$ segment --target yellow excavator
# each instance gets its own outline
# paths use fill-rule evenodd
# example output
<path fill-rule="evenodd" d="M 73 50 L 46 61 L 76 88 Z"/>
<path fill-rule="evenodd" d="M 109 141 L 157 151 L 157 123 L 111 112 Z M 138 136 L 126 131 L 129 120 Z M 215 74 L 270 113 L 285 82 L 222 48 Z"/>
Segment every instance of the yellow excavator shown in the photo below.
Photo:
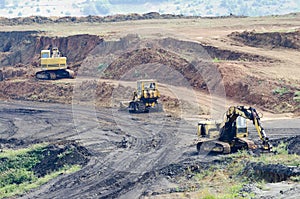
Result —
<path fill-rule="evenodd" d="M 226 154 L 238 151 L 239 149 L 254 150 L 259 149 L 265 152 L 272 152 L 272 146 L 266 134 L 264 129 L 261 124 L 260 118 L 255 108 L 250 107 L 238 106 L 230 106 L 225 115 L 224 121 L 203 121 L 198 123 L 198 132 L 197 149 L 198 153 L 204 152 L 214 152 Z M 252 141 L 248 139 L 247 119 L 252 121 L 255 128 L 262 143 L 259 147 Z"/>
<path fill-rule="evenodd" d="M 67 59 L 66 57 L 62 57 L 60 52 L 57 47 L 54 47 L 50 50 L 42 50 L 41 53 L 41 59 L 40 63 L 41 67 L 41 71 L 38 71 L 35 75 L 36 78 L 42 80 L 53 80 L 63 78 L 74 78 L 74 71 L 71 70 L 67 68 Z"/>
<path fill-rule="evenodd" d="M 132 101 L 129 102 L 129 106 L 128 107 L 129 113 L 145 113 L 149 112 L 150 108 L 152 108 L 156 106 L 158 106 L 158 100 L 160 96 L 160 93 L 158 89 L 158 85 L 156 80 L 141 80 L 137 81 L 137 87 L 135 92 L 134 92 Z"/>

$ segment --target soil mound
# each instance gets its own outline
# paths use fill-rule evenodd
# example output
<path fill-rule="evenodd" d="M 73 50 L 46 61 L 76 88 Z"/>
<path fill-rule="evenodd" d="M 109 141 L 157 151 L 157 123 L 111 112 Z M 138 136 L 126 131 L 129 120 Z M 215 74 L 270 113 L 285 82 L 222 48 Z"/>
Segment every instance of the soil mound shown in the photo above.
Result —
<path fill-rule="evenodd" d="M 65 141 L 67 142 L 60 142 L 48 145 L 44 150 L 42 154 L 44 158 L 43 159 L 43 160 L 34 167 L 33 170 L 37 176 L 41 177 L 51 172 L 56 171 L 65 166 L 66 165 L 79 165 L 83 166 L 87 164 L 89 160 L 90 153 L 87 149 L 82 146 L 78 145 L 77 143 L 73 142 Z"/>
<path fill-rule="evenodd" d="M 295 154 L 300 155 L 300 135 L 296 135 L 298 136 L 295 136 L 284 138 L 272 140 L 272 144 L 275 146 L 277 146 L 281 143 L 286 143 L 287 149 L 288 150 L 289 154 Z"/>
<path fill-rule="evenodd" d="M 114 87 L 104 82 L 90 81 L 84 81 L 76 85 L 76 93 L 73 93 L 74 87 L 72 83 L 65 82 L 61 83 L 51 82 L 37 81 L 33 80 L 31 81 L 18 81 L 16 82 L 4 81 L 0 83 L 0 88 L 3 92 L 0 93 L 0 98 L 8 100 L 10 99 L 21 100 L 37 101 L 44 102 L 53 102 L 65 104 L 70 104 L 73 102 L 75 103 L 80 101 L 82 102 L 94 100 L 99 105 L 107 105 L 111 102 L 111 97 Z"/>
<path fill-rule="evenodd" d="M 283 48 L 296 49 L 300 49 L 300 32 L 298 29 L 298 31 L 286 33 L 276 32 L 261 33 L 257 33 L 253 31 L 249 32 L 250 31 L 245 31 L 241 33 L 239 32 L 234 32 L 229 35 L 229 37 L 246 45 L 254 47 L 273 48 Z"/>
<path fill-rule="evenodd" d="M 255 163 L 257 162 L 252 162 L 247 165 L 244 170 L 248 176 L 255 176 L 255 178 L 265 179 L 268 182 L 273 182 L 271 183 L 285 181 L 289 179 L 290 177 L 294 176 L 298 176 L 300 175 L 300 171 L 299 167 L 294 167 L 277 164 L 270 164 L 266 165 L 261 162 Z"/>
<path fill-rule="evenodd" d="M 91 155 L 91 153 L 84 147 L 80 145 L 74 141 L 59 141 L 51 143 L 41 150 L 40 154 L 39 154 L 42 158 L 40 162 L 36 164 L 33 168 L 34 173 L 39 177 L 42 177 L 52 172 L 60 169 L 67 165 L 79 165 L 83 166 L 87 164 Z M 0 148 L 11 149 L 16 149 L 28 147 L 33 144 L 40 142 L 38 141 L 30 141 L 32 142 L 20 140 L 13 138 L 9 139 L 0 139 Z M 32 151 L 32 153 L 37 153 L 37 151 Z"/>

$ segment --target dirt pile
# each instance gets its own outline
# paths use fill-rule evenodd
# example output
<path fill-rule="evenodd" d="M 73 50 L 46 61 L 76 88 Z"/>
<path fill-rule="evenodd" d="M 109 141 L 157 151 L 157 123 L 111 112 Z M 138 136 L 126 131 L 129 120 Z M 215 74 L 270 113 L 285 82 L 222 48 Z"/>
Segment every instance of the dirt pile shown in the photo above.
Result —
<path fill-rule="evenodd" d="M 229 35 L 229 37 L 235 40 L 244 44 L 245 45 L 256 47 L 271 48 L 285 48 L 296 49 L 300 49 L 300 31 L 298 30 L 299 31 L 285 33 L 283 32 L 276 32 L 262 33 L 258 33 L 254 31 L 245 31 L 241 33 L 239 32 L 234 32 Z"/>
<path fill-rule="evenodd" d="M 49 144 L 41 150 L 39 156 L 42 157 L 41 161 L 34 166 L 33 170 L 36 176 L 41 177 L 45 176 L 45 175 L 58 170 L 62 168 L 67 165 L 79 165 L 83 166 L 87 164 L 91 155 L 91 153 L 84 147 L 80 145 L 74 141 L 57 141 Z M 11 139 L 0 139 L 0 149 L 19 149 L 32 146 L 32 144 L 41 143 L 39 140 L 33 141 L 20 140 L 13 138 Z M 35 150 L 34 153 L 38 153 Z"/>
<path fill-rule="evenodd" d="M 142 78 L 146 78 L 148 76 L 152 77 L 156 77 L 157 80 L 163 80 L 159 82 L 165 82 L 164 78 L 166 73 L 160 73 L 165 70 L 164 66 L 178 72 L 192 85 L 199 88 L 206 88 L 206 85 L 203 79 L 200 75 L 196 75 L 197 71 L 195 67 L 182 58 L 176 54 L 167 51 L 163 49 L 143 48 L 145 49 L 139 49 L 132 52 L 129 52 L 122 55 L 105 70 L 106 77 L 114 79 L 134 80 L 138 77 Z M 171 84 L 180 85 L 183 79 L 173 79 Z M 146 65 L 152 63 L 157 66 L 151 65 Z M 137 73 L 134 73 L 134 69 L 136 69 Z M 128 76 L 124 76 L 125 73 Z M 160 65 L 156 65 L 159 63 Z"/>
<path fill-rule="evenodd" d="M 19 65 L 20 66 L 10 67 L 3 67 L 1 71 L 0 69 L 0 81 L 2 81 L 8 79 L 21 78 L 19 77 L 31 78 L 34 74 L 32 68 L 27 66 Z"/>
<path fill-rule="evenodd" d="M 51 172 L 56 171 L 62 168 L 66 165 L 79 165 L 83 166 L 87 164 L 89 160 L 89 156 L 91 156 L 90 152 L 85 148 L 72 141 L 67 141 L 63 142 L 59 142 L 48 145 L 43 151 L 42 153 L 43 157 L 43 160 L 34 167 L 33 170 L 37 176 L 42 177 Z"/>
<path fill-rule="evenodd" d="M 223 63 L 221 64 L 217 63 L 219 69 L 222 75 L 227 97 L 234 99 L 239 102 L 248 104 L 252 104 L 254 106 L 260 107 L 271 112 L 277 113 L 282 112 L 292 112 L 296 113 L 299 112 L 298 107 L 299 103 L 294 97 L 298 90 L 297 85 L 291 84 L 286 81 L 278 82 L 277 80 L 267 79 L 261 78 L 254 75 L 248 74 L 245 72 L 247 65 L 243 64 L 244 65 L 233 63 Z"/>
<path fill-rule="evenodd" d="M 114 87 L 108 84 L 102 82 L 92 81 L 86 81 L 76 84 L 76 94 L 73 93 L 74 87 L 73 83 L 63 82 L 52 82 L 36 81 L 34 80 L 30 81 L 26 81 L 16 81 L 15 82 L 5 81 L 0 82 L 0 91 L 1 89 L 0 97 L 1 99 L 10 100 L 8 99 L 20 100 L 24 100 L 46 102 L 53 102 L 65 104 L 71 104 L 74 96 L 75 103 L 79 101 L 83 102 L 88 101 L 95 100 L 96 104 L 101 106 L 110 104 L 112 94 Z"/>
<path fill-rule="evenodd" d="M 267 181 L 268 182 L 273 182 L 271 183 L 285 181 L 294 176 L 298 176 L 300 175 L 300 171 L 299 167 L 294 167 L 277 164 L 270 164 L 266 165 L 261 162 L 255 163 L 257 162 L 248 163 L 244 170 L 245 174 L 248 176 L 255 176 L 255 178 L 259 179 L 263 179 Z"/>
<path fill-rule="evenodd" d="M 300 155 L 300 135 L 298 135 L 296 136 L 289 137 L 278 139 L 272 140 L 272 144 L 275 146 L 277 146 L 281 143 L 285 143 L 287 147 L 288 153 L 291 154 L 295 154 Z"/>
<path fill-rule="evenodd" d="M 78 103 L 82 104 L 87 103 L 94 103 L 96 106 L 101 107 L 105 106 L 106 107 L 111 107 L 112 101 L 112 95 L 115 89 L 113 85 L 108 84 L 104 82 L 98 82 L 95 80 L 88 80 L 82 82 L 75 86 L 75 92 L 71 94 L 73 94 L 73 103 Z M 119 89 L 122 90 L 124 89 Z"/>
<path fill-rule="evenodd" d="M 49 84 L 45 82 L 37 81 L 17 81 L 13 82 L 7 81 L 1 81 L 0 86 L 1 93 L 0 94 L 0 98 L 3 99 L 10 100 L 8 99 L 23 100 L 38 101 L 45 102 L 49 102 L 68 103 L 72 103 L 72 96 L 73 86 L 67 83 L 65 84 Z"/>
<path fill-rule="evenodd" d="M 189 55 L 196 56 L 191 58 L 202 59 L 207 59 L 210 61 L 214 60 L 212 59 L 220 60 L 241 61 L 263 62 L 274 61 L 276 61 L 263 56 L 247 53 L 229 50 L 221 49 L 217 47 L 194 42 L 186 41 L 171 38 L 167 38 L 159 41 L 160 44 L 165 47 L 169 47 L 170 49 L 174 48 L 179 55 L 181 53 L 179 49 L 184 49 L 185 51 L 189 51 Z M 182 53 L 186 54 L 188 53 L 184 52 Z"/>

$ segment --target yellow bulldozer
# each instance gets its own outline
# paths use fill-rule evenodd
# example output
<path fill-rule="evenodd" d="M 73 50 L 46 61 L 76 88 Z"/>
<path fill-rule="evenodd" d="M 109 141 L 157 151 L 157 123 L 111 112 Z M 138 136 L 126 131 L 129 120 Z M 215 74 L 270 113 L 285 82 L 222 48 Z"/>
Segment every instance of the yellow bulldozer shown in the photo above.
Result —
<path fill-rule="evenodd" d="M 149 112 L 150 108 L 158 107 L 159 109 L 158 100 L 160 96 L 160 93 L 158 89 L 158 85 L 156 80 L 149 79 L 151 80 L 141 80 L 137 81 L 137 87 L 135 92 L 134 92 L 132 101 L 129 102 L 129 106 L 128 107 L 129 113 L 145 113 Z"/>
<path fill-rule="evenodd" d="M 198 123 L 198 130 L 197 149 L 198 153 L 205 152 L 214 152 L 226 154 L 230 153 L 235 152 L 241 149 L 251 150 L 255 150 L 259 149 L 265 152 L 269 152 L 272 151 L 272 147 L 266 134 L 264 129 L 261 124 L 259 115 L 255 109 L 251 107 L 237 106 L 230 106 L 226 113 L 224 121 L 202 121 Z M 259 147 L 252 141 L 247 138 L 249 134 L 247 124 L 247 119 L 252 121 L 257 131 L 259 137 L 262 143 Z"/>
<path fill-rule="evenodd" d="M 67 64 L 67 59 L 66 57 L 62 57 L 60 52 L 57 47 L 54 47 L 50 50 L 42 50 L 41 53 L 40 66 L 41 64 L 41 71 L 38 71 L 35 75 L 36 78 L 42 80 L 53 80 L 63 78 L 74 78 L 74 71 L 68 69 Z"/>

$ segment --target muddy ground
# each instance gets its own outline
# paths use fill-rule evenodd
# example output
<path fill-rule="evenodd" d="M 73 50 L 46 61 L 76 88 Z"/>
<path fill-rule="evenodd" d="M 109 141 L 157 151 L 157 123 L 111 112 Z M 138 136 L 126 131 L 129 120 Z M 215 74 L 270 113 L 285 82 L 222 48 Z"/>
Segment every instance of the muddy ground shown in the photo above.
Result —
<path fill-rule="evenodd" d="M 185 176 L 187 169 L 193 166 L 204 169 L 208 165 L 219 160 L 220 156 L 198 155 L 195 147 L 192 143 L 196 136 L 194 125 L 183 119 L 172 117 L 163 112 L 157 113 L 130 115 L 126 112 L 108 108 L 97 110 L 87 106 L 72 106 L 46 103 L 36 103 L 21 101 L 1 103 L 0 112 L 2 147 L 9 146 L 16 145 L 20 147 L 30 143 L 45 142 L 60 142 L 65 140 L 74 141 L 86 149 L 85 154 L 89 154 L 89 161 L 83 169 L 73 174 L 58 177 L 41 187 L 26 194 L 19 198 L 137 198 L 174 192 L 178 186 L 174 180 L 179 176 Z M 299 137 L 300 123 L 299 119 L 284 121 L 269 121 L 265 123 L 266 132 L 274 132 L 269 135 L 274 144 L 278 143 L 278 139 L 289 137 L 288 141 L 291 152 L 299 153 Z M 300 193 L 296 191 L 291 191 L 293 185 L 280 189 L 287 196 L 294 196 Z M 268 171 L 274 172 L 278 165 L 264 171 L 262 175 L 271 176 Z M 251 139 L 258 141 L 255 131 L 252 130 Z M 283 178 L 275 181 L 280 182 L 287 179 Z M 278 167 L 279 173 L 285 171 Z M 293 124 L 299 124 L 292 127 L 286 127 Z M 289 174 L 281 174 L 278 176 L 284 176 Z M 248 165 L 257 168 L 255 165 Z M 287 169 L 290 175 L 291 170 Z"/>

